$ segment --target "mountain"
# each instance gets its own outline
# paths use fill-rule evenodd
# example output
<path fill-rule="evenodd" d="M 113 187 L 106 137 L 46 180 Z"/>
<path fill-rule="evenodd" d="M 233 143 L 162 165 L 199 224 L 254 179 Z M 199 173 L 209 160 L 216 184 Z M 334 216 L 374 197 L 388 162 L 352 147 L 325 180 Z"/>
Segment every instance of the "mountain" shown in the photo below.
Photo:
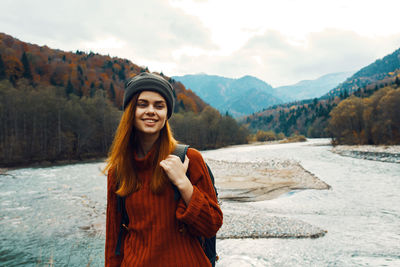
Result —
<path fill-rule="evenodd" d="M 278 87 L 274 89 L 281 94 L 285 95 L 289 99 L 292 101 L 295 100 L 318 98 L 325 94 L 330 90 L 334 88 L 351 76 L 354 72 L 343 72 L 333 73 L 327 74 L 318 78 L 314 80 L 304 80 L 297 83 L 293 85 Z"/>
<path fill-rule="evenodd" d="M 7 79 L 16 87 L 19 81 L 25 79 L 35 88 L 46 86 L 55 86 L 63 88 L 66 97 L 71 94 L 81 97 L 88 97 L 93 98 L 96 93 L 104 92 L 116 107 L 121 108 L 123 100 L 124 90 L 124 85 L 127 79 L 144 71 L 149 71 L 147 68 L 141 67 L 126 59 L 101 55 L 93 52 L 87 53 L 80 51 L 72 52 L 68 52 L 57 49 L 52 49 L 46 46 L 40 46 L 24 42 L 4 33 L 0 33 L 0 80 Z M 166 79 L 171 81 L 176 93 L 177 103 L 177 109 L 190 110 L 198 112 L 205 108 L 207 104 L 191 91 L 186 89 L 183 84 L 176 82 L 172 82 L 171 78 L 161 74 Z"/>
<path fill-rule="evenodd" d="M 266 107 L 284 102 L 284 99 L 280 98 L 272 86 L 257 78 L 250 76 L 244 76 L 238 79 L 227 78 L 219 76 L 203 74 L 193 74 L 195 75 L 173 76 L 172 78 L 184 84 L 186 88 L 191 89 L 205 101 L 223 113 L 227 112 L 236 117 L 253 113 L 261 110 Z"/>
<path fill-rule="evenodd" d="M 358 90 L 365 87 L 370 84 L 387 79 L 391 79 L 395 70 L 400 69 L 400 49 L 397 50 L 381 59 L 379 59 L 367 66 L 358 71 L 352 76 L 342 83 L 328 92 L 324 97 L 331 97 L 338 96 L 341 94 L 349 94 Z"/>
<path fill-rule="evenodd" d="M 0 167 L 29 165 L 33 163 L 49 164 L 59 161 L 65 162 L 106 157 L 122 115 L 121 107 L 124 94 L 124 85 L 127 79 L 142 72 L 149 72 L 148 68 L 141 67 L 126 59 L 101 55 L 92 52 L 86 53 L 80 51 L 68 52 L 23 42 L 0 32 Z M 223 116 L 215 109 L 209 106 L 192 91 L 186 89 L 184 85 L 164 75 L 160 74 L 172 83 L 176 100 L 175 113 L 169 121 L 172 130 L 176 139 L 199 149 L 212 149 L 225 146 L 247 142 L 247 130 L 240 126 L 231 116 Z"/>
<path fill-rule="evenodd" d="M 328 132 L 328 125 L 332 115 L 331 111 L 340 106 L 340 116 L 336 116 L 343 126 L 340 130 L 350 136 L 349 140 L 357 140 L 361 143 L 381 143 L 392 144 L 400 139 L 398 114 L 397 110 L 400 105 L 400 48 L 391 54 L 386 56 L 363 68 L 327 94 L 319 98 L 309 99 L 276 105 L 240 119 L 253 133 L 259 130 L 281 132 L 288 136 L 295 134 L 301 134 L 311 137 L 332 137 L 331 128 Z M 347 108 L 343 111 L 343 107 Z"/>

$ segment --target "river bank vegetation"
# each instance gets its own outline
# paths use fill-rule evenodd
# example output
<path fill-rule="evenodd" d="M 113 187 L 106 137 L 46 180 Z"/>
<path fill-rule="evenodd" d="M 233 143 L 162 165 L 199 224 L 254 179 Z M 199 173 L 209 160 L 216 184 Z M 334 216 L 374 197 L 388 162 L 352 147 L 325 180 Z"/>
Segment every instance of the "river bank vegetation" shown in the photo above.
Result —
<path fill-rule="evenodd" d="M 81 51 L 68 52 L 23 42 L 4 33 L 0 33 L 0 166 L 18 166 L 36 163 L 47 165 L 59 162 L 105 158 L 112 142 L 114 133 L 122 114 L 122 106 L 124 91 L 124 85 L 127 79 L 143 72 L 149 72 L 149 68 L 139 66 L 128 60 L 90 52 L 86 53 Z M 200 149 L 208 149 L 247 142 L 247 131 L 228 115 L 224 116 L 208 105 L 190 90 L 186 89 L 184 85 L 161 73 L 159 74 L 172 84 L 176 101 L 175 118 L 171 120 L 172 127 L 178 140 Z"/>
<path fill-rule="evenodd" d="M 357 97 L 353 95 L 339 103 L 331 112 L 328 128 L 332 136 L 334 144 L 376 144 L 374 145 L 384 144 L 391 145 L 400 144 L 400 86 L 387 86 L 377 91 L 369 97 L 365 98 Z"/>
<path fill-rule="evenodd" d="M 68 160 L 76 159 L 81 160 L 106 155 L 114 134 L 121 112 L 110 103 L 102 91 L 98 91 L 92 98 L 84 97 L 80 98 L 73 94 L 65 97 L 63 88 L 51 86 L 38 86 L 34 89 L 27 81 L 19 80 L 15 88 L 8 80 L 2 80 L 0 84 L 0 161 L 3 166 L 25 165 L 34 162 Z"/>
<path fill-rule="evenodd" d="M 322 99 L 305 100 L 272 107 L 242 119 L 241 122 L 254 134 L 254 138 L 267 141 L 284 136 L 302 135 L 313 138 L 333 138 L 333 144 L 386 144 L 391 145 L 400 143 L 400 116 L 398 107 L 400 106 L 400 71 L 396 71 L 395 77 L 374 83 L 349 94 L 346 91 L 338 96 Z"/>
<path fill-rule="evenodd" d="M 50 85 L 46 86 L 40 85 L 34 87 L 25 79 L 19 79 L 14 87 L 9 80 L 0 80 L 0 166 L 7 166 L 29 165 L 35 163 L 81 160 L 106 157 L 122 113 L 109 99 L 104 90 L 97 90 L 92 97 L 78 96 L 74 94 L 65 95 L 65 88 Z M 189 111 L 180 111 L 171 118 L 171 125 L 177 139 L 199 149 L 208 149 L 247 142 L 247 131 L 228 115 L 223 116 L 215 109 L 208 107 L 199 112 Z"/>
<path fill-rule="evenodd" d="M 122 112 L 121 108 L 124 92 L 124 84 L 127 79 L 142 72 L 149 72 L 148 68 L 139 66 L 125 59 L 78 51 L 68 52 L 22 42 L 8 35 L 0 33 L 0 167 L 18 166 L 39 163 L 47 165 L 62 161 L 69 162 L 106 157 Z M 174 86 L 176 103 L 174 114 L 170 121 L 176 139 L 200 150 L 211 149 L 250 142 L 260 142 L 282 140 L 290 142 L 302 141 L 307 137 L 332 137 L 335 144 L 400 144 L 400 115 L 397 107 L 400 106 L 400 69 L 386 73 L 396 66 L 400 50 L 389 56 L 387 60 L 381 61 L 354 76 L 356 81 L 344 83 L 353 89 L 345 92 L 338 88 L 325 98 L 305 100 L 275 106 L 249 116 L 238 122 L 228 114 L 222 115 L 179 82 L 161 73 L 160 74 Z M 364 85 L 365 75 L 371 75 L 376 72 L 380 74 L 371 76 L 382 80 Z"/>
<path fill-rule="evenodd" d="M 282 133 L 286 136 L 298 134 L 313 138 L 332 137 L 335 144 L 399 144 L 398 131 L 399 127 L 398 114 L 393 107 L 400 106 L 400 102 L 394 91 L 400 86 L 400 49 L 399 49 L 363 68 L 321 97 L 272 106 L 246 117 L 242 118 L 241 122 L 248 127 L 251 132 L 255 133 L 260 130 L 268 132 Z M 391 107 L 385 107 L 386 103 Z M 346 110 L 341 112 L 342 108 Z"/>

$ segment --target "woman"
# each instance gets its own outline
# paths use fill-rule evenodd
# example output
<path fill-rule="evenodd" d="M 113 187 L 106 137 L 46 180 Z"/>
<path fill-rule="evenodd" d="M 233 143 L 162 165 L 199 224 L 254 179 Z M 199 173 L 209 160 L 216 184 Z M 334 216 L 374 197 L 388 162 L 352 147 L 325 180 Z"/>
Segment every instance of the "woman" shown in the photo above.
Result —
<path fill-rule="evenodd" d="M 205 237 L 214 236 L 222 224 L 222 216 L 206 166 L 201 155 L 197 150 L 189 148 L 184 163 L 176 156 L 171 155 L 177 143 L 173 138 L 168 121 L 174 109 L 174 96 L 172 86 L 158 74 L 141 73 L 128 81 L 126 85 L 123 105 L 124 111 L 111 148 L 105 169 L 108 173 L 108 181 L 105 258 L 105 266 L 211 266 L 198 240 L 198 236 Z M 115 254 L 122 216 L 117 207 L 117 195 L 125 197 L 125 205 L 129 220 L 122 244 L 120 256 Z M 177 187 L 181 195 L 179 201 L 175 200 L 172 185 Z M 190 178 L 186 176 L 187 170 Z"/>

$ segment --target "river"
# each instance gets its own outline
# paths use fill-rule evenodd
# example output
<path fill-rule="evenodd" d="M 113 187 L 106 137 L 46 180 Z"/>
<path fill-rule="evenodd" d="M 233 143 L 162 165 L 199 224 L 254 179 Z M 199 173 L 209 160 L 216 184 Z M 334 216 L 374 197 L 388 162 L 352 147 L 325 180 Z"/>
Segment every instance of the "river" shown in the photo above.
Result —
<path fill-rule="evenodd" d="M 400 164 L 379 162 L 345 157 L 332 153 L 327 139 L 314 139 L 304 143 L 280 144 L 275 145 L 239 146 L 202 152 L 205 158 L 242 162 L 264 161 L 271 159 L 289 159 L 299 161 L 303 167 L 332 186 L 332 190 L 307 190 L 291 192 L 273 200 L 247 203 L 265 213 L 300 220 L 327 230 L 327 235 L 316 239 L 229 239 L 216 241 L 220 260 L 216 266 L 400 266 Z M 90 163 L 44 168 L 29 168 L 10 171 L 6 176 L 0 176 L 0 225 L 1 229 L 0 266 L 102 266 L 104 262 L 104 226 L 106 179 L 99 171 L 103 164 L 99 163 Z M 222 207 L 229 207 L 229 203 L 223 203 Z"/>

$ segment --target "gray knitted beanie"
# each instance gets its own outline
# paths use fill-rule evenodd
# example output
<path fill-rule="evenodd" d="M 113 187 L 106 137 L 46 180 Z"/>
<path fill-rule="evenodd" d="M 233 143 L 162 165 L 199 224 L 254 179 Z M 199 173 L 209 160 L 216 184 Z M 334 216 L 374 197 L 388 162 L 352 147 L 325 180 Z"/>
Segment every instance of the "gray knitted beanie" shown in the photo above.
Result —
<path fill-rule="evenodd" d="M 168 110 L 168 119 L 172 115 L 174 108 L 175 100 L 172 85 L 161 76 L 156 74 L 143 72 L 131 78 L 126 82 L 125 86 L 125 90 L 123 104 L 124 111 L 135 94 L 144 91 L 153 91 L 158 93 L 162 95 L 166 101 Z"/>

